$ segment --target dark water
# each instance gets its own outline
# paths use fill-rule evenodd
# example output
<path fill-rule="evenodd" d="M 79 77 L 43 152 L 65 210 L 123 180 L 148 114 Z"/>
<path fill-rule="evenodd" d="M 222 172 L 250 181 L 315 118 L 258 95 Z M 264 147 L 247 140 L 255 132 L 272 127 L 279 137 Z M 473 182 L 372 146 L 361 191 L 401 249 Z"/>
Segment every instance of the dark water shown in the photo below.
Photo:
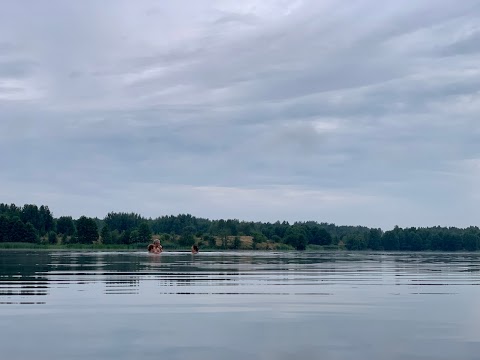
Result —
<path fill-rule="evenodd" d="M 188 253 L 165 253 L 158 255 L 143 253 L 112 253 L 0 251 L 0 359 L 7 359 L 206 359 L 380 359 L 480 359 L 480 257 L 474 254 L 259 253 L 202 253 L 194 256 Z"/>

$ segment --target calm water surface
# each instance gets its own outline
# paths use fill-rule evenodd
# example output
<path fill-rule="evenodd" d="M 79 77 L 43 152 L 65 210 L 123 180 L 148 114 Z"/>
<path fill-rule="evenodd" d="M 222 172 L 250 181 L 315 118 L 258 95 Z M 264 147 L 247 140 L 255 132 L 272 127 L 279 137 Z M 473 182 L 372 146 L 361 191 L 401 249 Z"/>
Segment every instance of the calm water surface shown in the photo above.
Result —
<path fill-rule="evenodd" d="M 158 255 L 137 252 L 123 253 L 0 251 L 0 358 L 10 360 L 23 359 L 209 359 L 382 359 L 480 359 L 480 257 L 476 254 L 295 253 L 244 252 L 191 254 L 168 252 Z"/>

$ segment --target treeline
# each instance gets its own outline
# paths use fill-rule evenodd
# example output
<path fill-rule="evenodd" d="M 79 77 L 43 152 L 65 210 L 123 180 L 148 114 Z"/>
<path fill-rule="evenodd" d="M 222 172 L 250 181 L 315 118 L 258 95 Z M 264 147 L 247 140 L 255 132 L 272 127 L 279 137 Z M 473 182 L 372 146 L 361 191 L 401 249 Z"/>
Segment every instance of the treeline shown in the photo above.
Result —
<path fill-rule="evenodd" d="M 117 245 L 147 244 L 154 238 L 160 238 L 165 248 L 188 247 L 195 243 L 208 248 L 255 249 L 292 249 L 303 250 L 310 248 L 361 250 L 414 251 L 439 250 L 444 251 L 475 251 L 480 249 L 480 230 L 477 226 L 464 229 L 452 227 L 407 228 L 403 229 L 398 227 L 388 231 L 360 226 L 339 226 L 332 224 L 309 221 L 291 223 L 278 221 L 274 223 L 250 222 L 235 220 L 211 220 L 183 214 L 176 216 L 162 216 L 154 219 L 146 218 L 134 213 L 108 213 L 106 217 L 101 219 L 82 216 L 78 219 L 66 216 L 55 218 L 47 206 L 38 206 L 29 204 L 19 207 L 15 205 L 0 204 L 0 243 L 11 242 L 45 243 L 56 244 L 88 244 L 97 243 Z"/>

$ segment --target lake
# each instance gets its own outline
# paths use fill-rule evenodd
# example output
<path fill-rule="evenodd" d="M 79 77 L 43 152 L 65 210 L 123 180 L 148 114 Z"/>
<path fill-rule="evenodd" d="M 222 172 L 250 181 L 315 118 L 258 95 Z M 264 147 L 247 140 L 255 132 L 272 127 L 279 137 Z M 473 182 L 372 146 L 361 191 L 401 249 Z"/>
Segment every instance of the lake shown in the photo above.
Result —
<path fill-rule="evenodd" d="M 0 250 L 0 358 L 11 360 L 22 359 L 209 359 L 354 359 L 358 360 L 411 359 L 480 359 L 480 258 L 478 254 L 415 253 L 283 252 L 203 252 L 197 255 L 179 252 L 167 252 L 157 255 L 144 252 L 14 251 Z"/>

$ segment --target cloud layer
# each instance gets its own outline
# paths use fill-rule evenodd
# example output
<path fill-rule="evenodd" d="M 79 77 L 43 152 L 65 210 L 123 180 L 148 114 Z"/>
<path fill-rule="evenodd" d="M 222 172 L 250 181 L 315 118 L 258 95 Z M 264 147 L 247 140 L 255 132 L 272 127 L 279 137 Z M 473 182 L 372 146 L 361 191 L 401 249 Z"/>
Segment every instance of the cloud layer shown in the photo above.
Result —
<path fill-rule="evenodd" d="M 395 2 L 356 0 L 341 5 L 333 1 L 169 1 L 97 1 L 5 2 L 0 18 L 0 202 L 49 204 L 55 214 L 103 216 L 109 211 L 136 211 L 148 217 L 184 212 L 204 217 L 275 221 L 312 220 L 383 227 L 445 225 L 465 226 L 478 224 L 476 206 L 480 193 L 477 187 L 480 173 L 480 67 L 480 5 L 474 0 Z"/>

